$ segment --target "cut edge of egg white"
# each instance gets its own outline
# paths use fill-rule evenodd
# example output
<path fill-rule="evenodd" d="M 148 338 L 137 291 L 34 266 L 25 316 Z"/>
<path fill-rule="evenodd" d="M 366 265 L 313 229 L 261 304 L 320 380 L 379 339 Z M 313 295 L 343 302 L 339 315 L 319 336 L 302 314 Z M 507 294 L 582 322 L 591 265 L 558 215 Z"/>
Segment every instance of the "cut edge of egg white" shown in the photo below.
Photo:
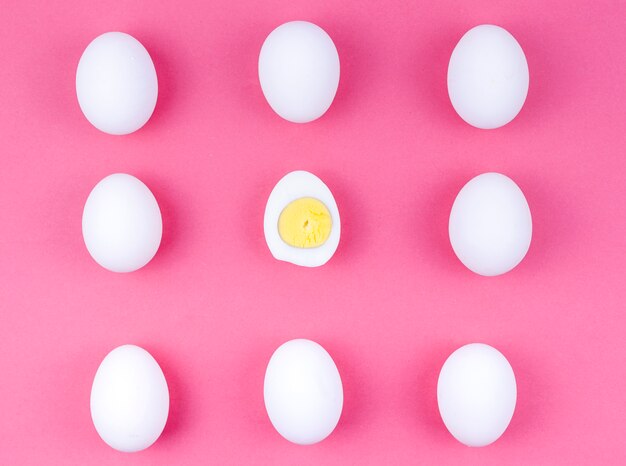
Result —
<path fill-rule="evenodd" d="M 264 231 L 266 242 L 271 253 L 277 260 L 288 262 L 297 265 L 307 267 L 316 267 L 326 264 L 334 254 L 339 244 L 341 228 L 339 212 L 336 202 L 330 190 L 320 178 L 307 171 L 299 170 L 288 173 L 275 185 L 267 201 L 264 217 Z M 322 203 L 327 208 L 331 218 L 332 224 L 328 238 L 319 246 L 306 248 L 293 246 L 285 242 L 281 237 L 278 226 L 280 217 L 284 209 L 291 203 L 302 198 L 312 198 Z"/>

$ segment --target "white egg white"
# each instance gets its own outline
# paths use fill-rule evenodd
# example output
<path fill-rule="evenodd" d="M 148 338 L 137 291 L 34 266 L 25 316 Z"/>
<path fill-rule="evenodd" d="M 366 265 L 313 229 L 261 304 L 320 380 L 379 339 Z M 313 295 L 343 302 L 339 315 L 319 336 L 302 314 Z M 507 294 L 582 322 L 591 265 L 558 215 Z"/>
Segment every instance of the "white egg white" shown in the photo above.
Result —
<path fill-rule="evenodd" d="M 305 171 L 294 171 L 284 176 L 276 185 L 269 196 L 266 206 L 264 218 L 264 232 L 266 241 L 272 255 L 278 260 L 289 262 L 299 266 L 314 267 L 324 265 L 334 254 L 339 244 L 341 227 L 338 208 L 330 189 L 317 176 Z M 320 201 L 327 207 L 332 219 L 332 228 L 328 239 L 320 246 L 313 248 L 302 248 L 294 247 L 284 242 L 280 236 L 278 229 L 278 221 L 281 213 L 288 204 L 296 200 L 305 197 L 315 198 Z"/>

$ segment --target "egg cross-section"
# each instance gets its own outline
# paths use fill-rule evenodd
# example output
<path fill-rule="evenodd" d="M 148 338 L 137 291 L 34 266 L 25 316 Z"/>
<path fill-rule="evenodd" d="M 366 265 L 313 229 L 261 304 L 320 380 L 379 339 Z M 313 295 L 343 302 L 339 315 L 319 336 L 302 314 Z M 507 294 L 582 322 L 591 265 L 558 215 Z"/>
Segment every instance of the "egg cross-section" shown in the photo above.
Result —
<path fill-rule="evenodd" d="M 266 241 L 271 253 L 276 259 L 307 267 L 316 267 L 325 264 L 333 255 L 338 247 L 340 235 L 340 220 L 337 205 L 331 191 L 317 176 L 305 171 L 294 171 L 283 177 L 276 185 L 272 191 L 267 202 L 264 219 L 264 230 Z"/>

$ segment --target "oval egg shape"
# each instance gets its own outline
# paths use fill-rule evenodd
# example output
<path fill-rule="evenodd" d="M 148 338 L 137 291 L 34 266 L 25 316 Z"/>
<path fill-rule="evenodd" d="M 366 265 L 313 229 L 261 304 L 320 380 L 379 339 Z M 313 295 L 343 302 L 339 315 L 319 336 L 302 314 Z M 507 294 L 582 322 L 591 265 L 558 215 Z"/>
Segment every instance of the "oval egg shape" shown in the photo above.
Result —
<path fill-rule="evenodd" d="M 527 96 L 529 85 L 529 70 L 525 55 L 519 43 L 508 31 L 498 26 L 486 24 L 474 27 L 464 34 L 454 49 L 450 58 L 447 77 L 447 84 L 450 101 L 458 115 L 470 125 L 483 129 L 493 129 L 503 126 L 515 118 L 522 108 Z"/>
<path fill-rule="evenodd" d="M 115 135 L 129 134 L 141 128 L 150 118 L 155 108 L 158 94 L 158 82 L 155 68 L 149 53 L 140 42 L 128 34 L 120 32 L 108 32 L 97 37 L 87 46 L 80 59 L 76 74 L 76 92 L 78 101 L 83 114 L 92 125 L 103 132 Z"/>
<path fill-rule="evenodd" d="M 267 413 L 274 428 L 286 439 L 297 444 L 306 445 L 319 442 L 328 436 L 335 428 L 340 418 L 343 406 L 343 389 L 340 375 L 333 360 L 323 347 L 312 341 L 304 339 L 297 339 L 286 342 L 275 351 L 268 364 L 264 381 L 264 400 Z"/>
<path fill-rule="evenodd" d="M 338 88 L 340 72 L 340 65 L 338 52 L 330 36 L 320 27 L 312 23 L 304 21 L 292 21 L 281 25 L 271 32 L 264 42 L 259 55 L 258 68 L 259 81 L 264 95 L 268 103 L 277 114 L 286 120 L 297 123 L 306 123 L 321 117 L 330 107 Z"/>
<path fill-rule="evenodd" d="M 85 244 L 92 258 L 103 267 L 111 271 L 121 273 L 134 271 L 146 265 L 154 256 L 159 248 L 162 236 L 162 218 L 158 204 L 153 194 L 143 182 L 131 175 L 118 173 L 105 177 L 93 189 L 89 195 L 84 207 L 82 221 L 82 231 Z"/>
<path fill-rule="evenodd" d="M 476 447 L 485 446 L 497 440 L 507 428 L 514 413 L 517 396 L 517 386 L 512 367 L 504 356 L 496 349 L 488 345 L 480 343 L 474 343 L 463 346 L 452 353 L 442 367 L 437 383 L 437 397 L 440 414 L 447 429 L 458 441 L 468 446 Z"/>
<path fill-rule="evenodd" d="M 449 239 L 455 254 L 465 266 L 477 274 L 485 276 L 494 276 L 503 274 L 513 269 L 522 261 L 529 249 L 532 237 L 532 219 L 530 209 L 524 194 L 514 181 L 500 173 L 484 173 L 473 178 L 460 190 L 453 204 L 449 219 Z"/>
<path fill-rule="evenodd" d="M 134 345 L 123 345 L 112 350 L 104 359 L 96 372 L 91 391 L 90 406 L 93 423 L 102 440 L 114 449 L 124 452 L 136 452 L 147 448 L 159 438 L 165 426 L 169 411 L 169 392 L 165 377 L 157 362 L 146 350 Z"/>
<path fill-rule="evenodd" d="M 341 225 L 338 207 L 330 190 L 317 176 L 305 171 L 294 171 L 284 176 L 276 185 L 271 192 L 267 202 L 264 217 L 264 235 L 270 252 L 276 259 L 307 267 L 315 267 L 323 265 L 333 256 L 339 244 L 341 229 Z"/>

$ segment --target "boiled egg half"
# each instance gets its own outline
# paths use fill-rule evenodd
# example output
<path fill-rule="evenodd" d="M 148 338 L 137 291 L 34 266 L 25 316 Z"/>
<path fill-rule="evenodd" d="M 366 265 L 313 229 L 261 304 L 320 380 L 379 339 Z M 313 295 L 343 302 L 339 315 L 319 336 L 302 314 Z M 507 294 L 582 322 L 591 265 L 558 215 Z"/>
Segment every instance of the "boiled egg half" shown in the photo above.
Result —
<path fill-rule="evenodd" d="M 316 267 L 325 264 L 333 255 L 338 247 L 340 236 L 340 218 L 336 202 L 329 188 L 317 176 L 305 171 L 294 171 L 286 175 L 276 184 L 267 201 L 264 218 L 264 232 L 266 241 L 271 253 L 276 259 L 307 267 Z"/>

